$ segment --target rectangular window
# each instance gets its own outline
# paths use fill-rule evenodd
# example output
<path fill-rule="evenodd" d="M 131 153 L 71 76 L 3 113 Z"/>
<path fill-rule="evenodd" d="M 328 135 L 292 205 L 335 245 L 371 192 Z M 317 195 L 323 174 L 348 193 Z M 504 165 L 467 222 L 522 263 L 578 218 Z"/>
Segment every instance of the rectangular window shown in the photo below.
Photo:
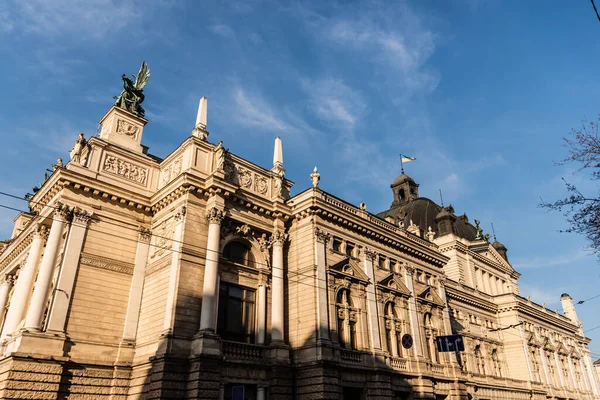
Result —
<path fill-rule="evenodd" d="M 386 258 L 383 256 L 379 256 L 378 261 L 378 267 L 384 269 L 386 269 Z"/>
<path fill-rule="evenodd" d="M 338 252 L 340 252 L 342 243 L 341 239 L 334 237 L 332 241 L 332 250 Z"/>
<path fill-rule="evenodd" d="M 354 254 L 355 245 L 349 242 L 347 242 L 346 245 L 345 254 L 353 258 Z"/>
<path fill-rule="evenodd" d="M 255 291 L 223 282 L 220 284 L 219 297 L 217 333 L 225 340 L 229 340 L 247 343 L 253 343 L 254 339 L 254 320 L 255 298 Z"/>

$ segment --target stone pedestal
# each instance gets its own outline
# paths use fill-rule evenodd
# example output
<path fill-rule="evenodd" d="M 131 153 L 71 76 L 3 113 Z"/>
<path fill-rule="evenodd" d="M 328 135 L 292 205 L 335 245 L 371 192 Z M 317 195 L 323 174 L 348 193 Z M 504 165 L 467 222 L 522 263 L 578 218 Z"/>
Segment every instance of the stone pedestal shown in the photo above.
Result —
<path fill-rule="evenodd" d="M 141 142 L 143 129 L 148 121 L 132 113 L 118 107 L 113 106 L 100 121 L 102 128 L 100 138 L 126 148 L 135 152 L 142 153 L 143 149 Z"/>
<path fill-rule="evenodd" d="M 191 352 L 192 356 L 200 355 L 207 356 L 221 356 L 220 344 L 220 340 L 219 336 L 215 334 L 210 331 L 200 331 L 194 336 L 193 341 L 191 347 Z"/>

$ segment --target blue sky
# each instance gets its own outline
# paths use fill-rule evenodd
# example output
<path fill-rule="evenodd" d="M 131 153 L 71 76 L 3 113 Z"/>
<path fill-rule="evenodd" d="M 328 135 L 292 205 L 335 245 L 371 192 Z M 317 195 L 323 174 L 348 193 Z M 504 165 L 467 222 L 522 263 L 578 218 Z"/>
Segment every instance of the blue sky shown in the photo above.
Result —
<path fill-rule="evenodd" d="M 459 213 L 479 219 L 487 232 L 493 222 L 499 239 L 508 247 L 510 260 L 521 273 L 521 293 L 553 309 L 560 308 L 559 295 L 568 291 L 576 301 L 600 294 L 600 272 L 596 258 L 585 250 L 585 239 L 557 231 L 566 226 L 562 215 L 538 209 L 539 197 L 550 200 L 564 195 L 563 176 L 595 196 L 597 188 L 572 166 L 556 167 L 553 163 L 566 155 L 560 139 L 585 118 L 595 119 L 599 109 L 600 26 L 588 0 L 531 2 L 493 0 L 325 2 L 214 1 L 126 1 L 8 0 L 0 10 L 0 130 L 2 137 L 0 191 L 23 194 L 42 179 L 45 170 L 60 156 L 65 159 L 80 130 L 90 137 L 121 88 L 120 74 L 135 74 L 142 60 L 148 61 L 152 76 L 145 91 L 148 123 L 143 141 L 155 155 L 165 156 L 187 137 L 193 127 L 198 100 L 203 95 L 209 98 L 208 127 L 211 141 L 223 140 L 230 151 L 270 168 L 274 136 L 283 137 L 285 167 L 297 193 L 309 186 L 311 169 L 318 164 L 323 189 L 356 204 L 364 201 L 372 213 L 388 208 L 392 200 L 389 185 L 399 173 L 399 152 L 419 158 L 405 169 L 420 185 L 420 194 L 438 201 L 438 188 Z M 600 325 L 600 297 L 577 307 L 585 329 Z M 15 212 L 0 210 L 0 235 L 9 237 Z M 592 351 L 600 358 L 600 331 L 590 331 Z M 2 198 L 1 204 L 25 208 L 23 202 Z"/>

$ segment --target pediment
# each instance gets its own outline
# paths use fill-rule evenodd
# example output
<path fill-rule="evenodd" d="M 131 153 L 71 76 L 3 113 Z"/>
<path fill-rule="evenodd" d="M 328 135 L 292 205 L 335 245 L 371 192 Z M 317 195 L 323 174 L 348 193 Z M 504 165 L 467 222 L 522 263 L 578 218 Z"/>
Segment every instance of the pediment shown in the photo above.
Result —
<path fill-rule="evenodd" d="M 539 341 L 534 333 L 530 333 L 528 340 L 528 344 L 533 346 L 540 347 L 541 345 L 540 341 Z"/>
<path fill-rule="evenodd" d="M 442 300 L 436 292 L 436 290 L 430 286 L 425 285 L 421 284 L 415 284 L 415 292 L 418 293 L 417 299 L 440 306 L 446 306 Z"/>
<path fill-rule="evenodd" d="M 391 273 L 386 277 L 378 282 L 378 286 L 381 290 L 388 291 L 396 293 L 407 296 L 411 296 L 411 293 L 405 285 L 397 274 Z"/>
<path fill-rule="evenodd" d="M 556 348 L 552 343 L 549 338 L 546 338 L 543 343 L 543 348 L 546 350 L 554 351 Z"/>
<path fill-rule="evenodd" d="M 334 273 L 359 280 L 368 283 L 369 279 L 365 272 L 361 270 L 360 266 L 352 258 L 348 257 L 335 264 L 328 267 L 330 272 Z"/>
<path fill-rule="evenodd" d="M 556 347 L 556 352 L 561 354 L 568 355 L 571 353 L 570 349 L 569 349 L 561 342 L 560 341 Z"/>

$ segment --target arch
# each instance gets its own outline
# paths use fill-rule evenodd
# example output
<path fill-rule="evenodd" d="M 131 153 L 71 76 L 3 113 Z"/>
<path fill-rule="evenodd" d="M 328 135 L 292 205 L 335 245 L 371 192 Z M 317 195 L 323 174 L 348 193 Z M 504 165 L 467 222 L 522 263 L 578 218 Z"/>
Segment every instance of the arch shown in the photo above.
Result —
<path fill-rule="evenodd" d="M 230 234 L 222 239 L 220 245 L 220 256 L 226 259 L 225 255 L 224 257 L 226 247 L 233 242 L 238 242 L 243 244 L 247 246 L 251 253 L 253 259 L 253 263 L 251 267 L 259 269 L 270 269 L 270 259 L 268 251 L 261 251 L 261 248 L 255 240 L 250 240 L 235 234 Z"/>

